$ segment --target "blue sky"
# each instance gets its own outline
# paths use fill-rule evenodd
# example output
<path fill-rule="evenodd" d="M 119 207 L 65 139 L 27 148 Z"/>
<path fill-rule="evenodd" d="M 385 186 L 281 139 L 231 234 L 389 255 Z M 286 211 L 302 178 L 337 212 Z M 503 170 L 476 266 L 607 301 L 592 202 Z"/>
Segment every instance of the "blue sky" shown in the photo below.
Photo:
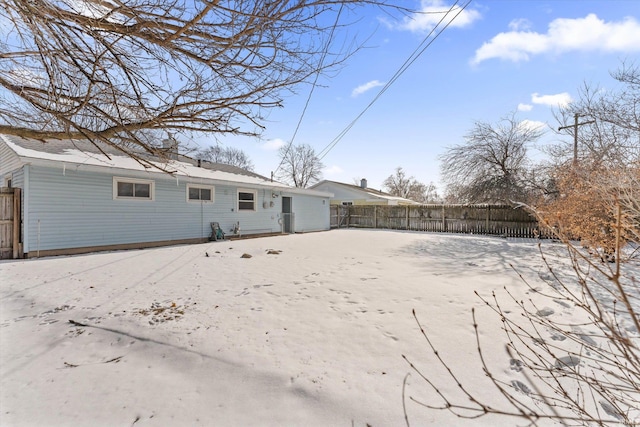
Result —
<path fill-rule="evenodd" d="M 460 143 L 476 121 L 495 122 L 515 111 L 518 119 L 558 126 L 552 115 L 553 108 L 576 98 L 578 88 L 585 83 L 604 88 L 615 85 L 609 73 L 617 69 L 624 60 L 640 62 L 640 0 L 474 0 L 433 43 L 379 98 L 323 158 L 325 179 L 350 183 L 366 177 L 370 187 L 381 189 L 383 181 L 399 166 L 423 183 L 434 182 L 443 193 L 438 158 L 448 146 Z M 320 153 L 359 115 L 424 39 L 433 25 L 433 14 L 393 20 L 378 9 L 360 9 L 357 21 L 348 31 L 365 39 L 367 48 L 359 51 L 336 73 L 320 79 L 322 86 L 315 89 L 294 143 L 311 145 Z M 286 98 L 284 108 L 270 112 L 262 138 L 229 138 L 221 140 L 222 144 L 235 146 L 245 151 L 253 161 L 257 172 L 267 176 L 279 165 L 278 148 L 292 139 L 310 89 L 299 87 L 297 95 Z M 454 2 L 447 0 L 418 1 L 406 0 L 405 4 L 421 10 L 447 11 Z M 557 136 L 548 134 L 539 144 L 551 143 Z"/>

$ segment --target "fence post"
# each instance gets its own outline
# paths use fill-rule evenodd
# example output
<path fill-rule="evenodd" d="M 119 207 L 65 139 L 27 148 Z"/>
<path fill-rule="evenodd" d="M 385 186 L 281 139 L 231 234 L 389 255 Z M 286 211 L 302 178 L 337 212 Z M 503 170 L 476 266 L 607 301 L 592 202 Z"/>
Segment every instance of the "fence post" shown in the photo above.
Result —
<path fill-rule="evenodd" d="M 447 227 L 446 225 L 445 210 L 445 206 L 443 203 L 442 208 L 442 224 L 443 232 L 446 232 Z"/>
<path fill-rule="evenodd" d="M 374 205 L 374 214 L 373 223 L 374 227 L 372 228 L 376 229 L 378 228 L 377 215 L 377 205 Z"/>
<path fill-rule="evenodd" d="M 350 219 L 351 210 L 354 205 L 347 205 L 346 216 L 346 228 L 349 228 L 350 224 L 349 225 Z"/>
<path fill-rule="evenodd" d="M 408 230 L 410 229 L 409 224 L 409 217 L 410 219 L 409 211 L 410 207 L 408 204 L 406 207 L 406 225 L 405 229 Z"/>
<path fill-rule="evenodd" d="M 489 229 L 490 213 L 490 205 L 487 205 L 487 211 L 486 216 L 485 229 L 484 233 L 486 234 L 489 233 Z"/>

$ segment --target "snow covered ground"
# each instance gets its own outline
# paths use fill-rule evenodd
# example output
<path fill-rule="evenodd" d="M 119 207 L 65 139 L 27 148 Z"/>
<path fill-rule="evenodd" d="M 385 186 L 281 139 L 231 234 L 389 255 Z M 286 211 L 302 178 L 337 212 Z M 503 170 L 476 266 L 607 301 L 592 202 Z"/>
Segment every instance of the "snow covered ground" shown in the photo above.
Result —
<path fill-rule="evenodd" d="M 479 393 L 498 404 L 502 401 L 483 375 L 477 356 L 470 309 L 475 306 L 488 364 L 505 380 L 525 381 L 506 354 L 499 319 L 473 294 L 506 296 L 503 286 L 519 298 L 536 297 L 511 268 L 510 264 L 534 286 L 548 286 L 541 278 L 545 272 L 536 242 L 485 237 L 374 230 L 337 230 L 328 232 L 34 260 L 0 262 L 0 424 L 6 426 L 390 426 L 405 425 L 402 395 L 403 378 L 411 370 L 402 354 L 417 364 L 446 390 L 456 391 L 433 357 L 412 316 L 413 309 L 452 368 Z M 407 415 L 412 426 L 516 425 L 514 419 L 486 418 L 465 422 L 444 411 L 433 411 L 407 401 Z M 423 381 L 413 373 L 408 380 L 406 395 L 425 400 L 433 398 Z M 573 308 L 550 305 L 554 316 L 571 317 Z M 557 245 L 544 243 L 551 252 L 558 251 Z"/>

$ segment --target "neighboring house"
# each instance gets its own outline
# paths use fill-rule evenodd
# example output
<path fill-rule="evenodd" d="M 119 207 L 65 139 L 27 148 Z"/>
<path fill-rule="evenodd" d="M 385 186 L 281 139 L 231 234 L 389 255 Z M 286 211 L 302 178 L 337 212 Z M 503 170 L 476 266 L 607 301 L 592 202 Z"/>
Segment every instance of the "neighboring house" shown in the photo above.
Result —
<path fill-rule="evenodd" d="M 420 203 L 400 197 L 393 196 L 387 193 L 367 187 L 367 180 L 362 178 L 360 186 L 325 180 L 321 181 L 310 187 L 312 190 L 334 193 L 330 201 L 331 205 L 416 205 Z"/>
<path fill-rule="evenodd" d="M 218 222 L 225 234 L 238 236 L 330 230 L 329 201 L 332 194 L 322 191 L 293 188 L 248 171 L 232 166 L 202 162 L 177 154 L 167 162 L 154 161 L 172 174 L 148 167 L 108 146 L 99 147 L 108 157 L 87 140 L 37 140 L 0 134 L 0 187 L 21 188 L 21 234 L 22 251 L 26 257 L 87 252 L 92 251 L 157 246 L 169 244 L 204 242 L 211 234 L 211 222 Z"/>

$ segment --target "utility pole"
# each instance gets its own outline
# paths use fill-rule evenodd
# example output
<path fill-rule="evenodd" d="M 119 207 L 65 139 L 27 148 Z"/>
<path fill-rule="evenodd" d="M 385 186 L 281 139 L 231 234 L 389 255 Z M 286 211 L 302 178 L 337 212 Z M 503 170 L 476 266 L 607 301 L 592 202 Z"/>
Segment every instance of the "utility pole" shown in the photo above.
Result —
<path fill-rule="evenodd" d="M 559 131 L 573 127 L 574 129 L 574 136 L 573 159 L 573 164 L 575 165 L 577 164 L 578 148 L 578 128 L 579 126 L 588 124 L 595 123 L 595 120 L 579 123 L 579 113 L 574 113 L 574 124 L 567 126 L 559 127 L 558 130 Z"/>

